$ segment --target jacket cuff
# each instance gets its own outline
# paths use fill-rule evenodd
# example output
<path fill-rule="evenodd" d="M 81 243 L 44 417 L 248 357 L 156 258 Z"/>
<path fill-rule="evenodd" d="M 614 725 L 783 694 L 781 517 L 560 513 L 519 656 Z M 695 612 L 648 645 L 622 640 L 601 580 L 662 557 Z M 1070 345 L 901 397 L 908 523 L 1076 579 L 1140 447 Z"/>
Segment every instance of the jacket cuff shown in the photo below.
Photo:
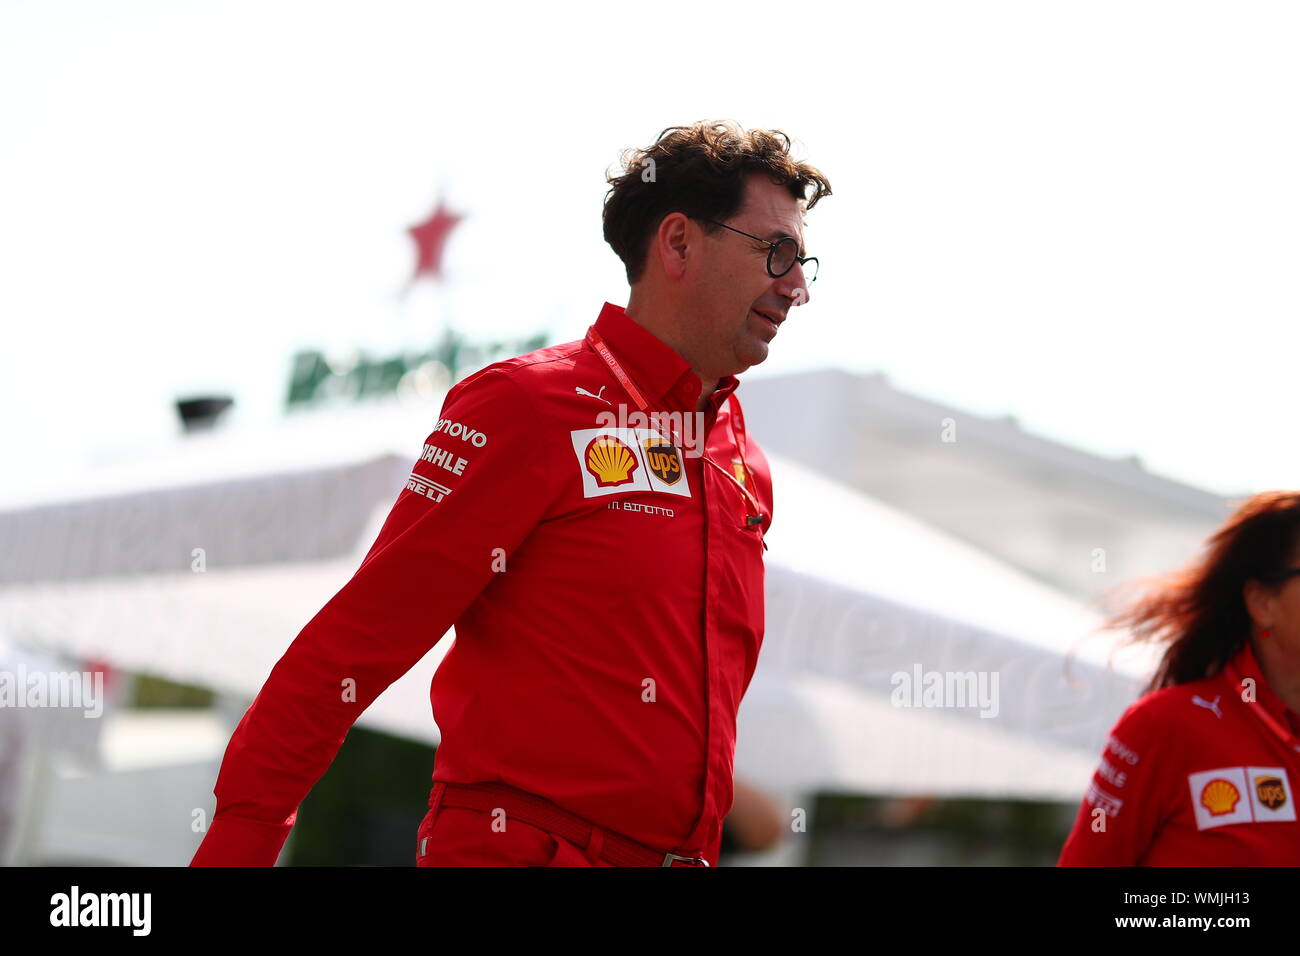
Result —
<path fill-rule="evenodd" d="M 274 824 L 225 815 L 215 817 L 209 829 L 189 866 L 274 866 L 294 823 Z"/>

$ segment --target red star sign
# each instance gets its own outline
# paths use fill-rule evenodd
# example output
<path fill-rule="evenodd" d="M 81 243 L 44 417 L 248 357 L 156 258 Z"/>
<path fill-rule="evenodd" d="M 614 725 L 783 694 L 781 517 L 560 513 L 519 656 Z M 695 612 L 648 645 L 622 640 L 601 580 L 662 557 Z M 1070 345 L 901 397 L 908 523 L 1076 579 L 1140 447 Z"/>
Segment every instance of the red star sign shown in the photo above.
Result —
<path fill-rule="evenodd" d="M 412 282 L 422 275 L 428 275 L 434 278 L 440 278 L 442 274 L 442 259 L 445 245 L 449 234 L 455 225 L 465 217 L 449 212 L 441 198 L 436 208 L 425 221 L 406 230 L 417 245 L 417 260 Z"/>

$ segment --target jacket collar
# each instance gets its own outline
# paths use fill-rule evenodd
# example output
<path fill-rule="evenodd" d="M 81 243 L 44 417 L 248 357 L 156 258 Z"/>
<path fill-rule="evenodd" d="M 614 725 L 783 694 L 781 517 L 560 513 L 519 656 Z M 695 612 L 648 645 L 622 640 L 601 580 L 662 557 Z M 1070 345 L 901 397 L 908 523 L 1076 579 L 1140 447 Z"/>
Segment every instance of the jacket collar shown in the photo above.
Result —
<path fill-rule="evenodd" d="M 1261 706 L 1285 728 L 1300 736 L 1300 714 L 1290 710 L 1282 699 L 1268 686 L 1253 650 L 1251 643 L 1248 639 L 1231 661 L 1231 667 L 1240 678 L 1255 678 L 1255 702 L 1252 706 Z M 1241 688 L 1234 685 L 1230 676 L 1227 681 L 1233 694 L 1240 698 Z"/>
<path fill-rule="evenodd" d="M 694 411 L 701 391 L 701 382 L 687 361 L 668 345 L 627 316 L 624 307 L 606 301 L 593 327 L 613 352 L 626 373 L 657 410 L 673 410 Z M 721 379 L 710 401 L 715 411 L 739 385 L 738 379 L 732 374 Z"/>

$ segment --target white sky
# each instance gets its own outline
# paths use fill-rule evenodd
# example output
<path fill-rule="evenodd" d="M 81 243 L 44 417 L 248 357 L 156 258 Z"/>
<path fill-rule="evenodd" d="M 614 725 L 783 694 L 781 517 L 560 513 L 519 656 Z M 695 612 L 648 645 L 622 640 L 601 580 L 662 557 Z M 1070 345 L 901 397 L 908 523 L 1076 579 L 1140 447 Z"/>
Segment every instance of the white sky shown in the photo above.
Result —
<path fill-rule="evenodd" d="M 623 147 L 649 144 L 663 127 L 719 117 L 791 133 L 835 189 L 808 217 L 807 246 L 823 263 L 810 305 L 792 313 L 759 374 L 830 365 L 886 372 L 897 386 L 981 414 L 1013 414 L 1027 430 L 1106 455 L 1138 454 L 1152 471 L 1226 493 L 1300 485 L 1295 422 L 1300 292 L 1300 7 L 1288 3 L 1100 2 L 549 4 L 0 1 L 0 386 L 6 479 L 73 470 L 95 457 L 164 441 L 177 430 L 171 402 L 178 393 L 211 389 L 235 393 L 242 422 L 278 416 L 293 351 L 306 346 L 387 351 L 429 344 L 449 317 L 467 335 L 484 338 L 549 329 L 555 342 L 580 337 L 604 301 L 627 302 L 621 265 L 600 237 L 604 174 Z M 398 300 L 415 255 L 404 229 L 428 214 L 441 184 L 467 220 L 453 235 L 446 260 L 455 282 Z"/>

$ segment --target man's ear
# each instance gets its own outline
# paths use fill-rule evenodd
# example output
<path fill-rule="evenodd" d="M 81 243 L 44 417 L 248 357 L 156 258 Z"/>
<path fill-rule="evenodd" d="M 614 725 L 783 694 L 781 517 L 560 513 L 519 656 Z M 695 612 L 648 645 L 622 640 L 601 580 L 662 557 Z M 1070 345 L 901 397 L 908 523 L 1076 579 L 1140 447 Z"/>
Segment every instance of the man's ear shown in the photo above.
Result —
<path fill-rule="evenodd" d="M 693 251 L 691 241 L 693 225 L 685 215 L 678 211 L 665 216 L 661 221 L 654 238 L 654 251 L 666 276 L 670 279 L 679 280 L 685 275 L 689 255 Z"/>

